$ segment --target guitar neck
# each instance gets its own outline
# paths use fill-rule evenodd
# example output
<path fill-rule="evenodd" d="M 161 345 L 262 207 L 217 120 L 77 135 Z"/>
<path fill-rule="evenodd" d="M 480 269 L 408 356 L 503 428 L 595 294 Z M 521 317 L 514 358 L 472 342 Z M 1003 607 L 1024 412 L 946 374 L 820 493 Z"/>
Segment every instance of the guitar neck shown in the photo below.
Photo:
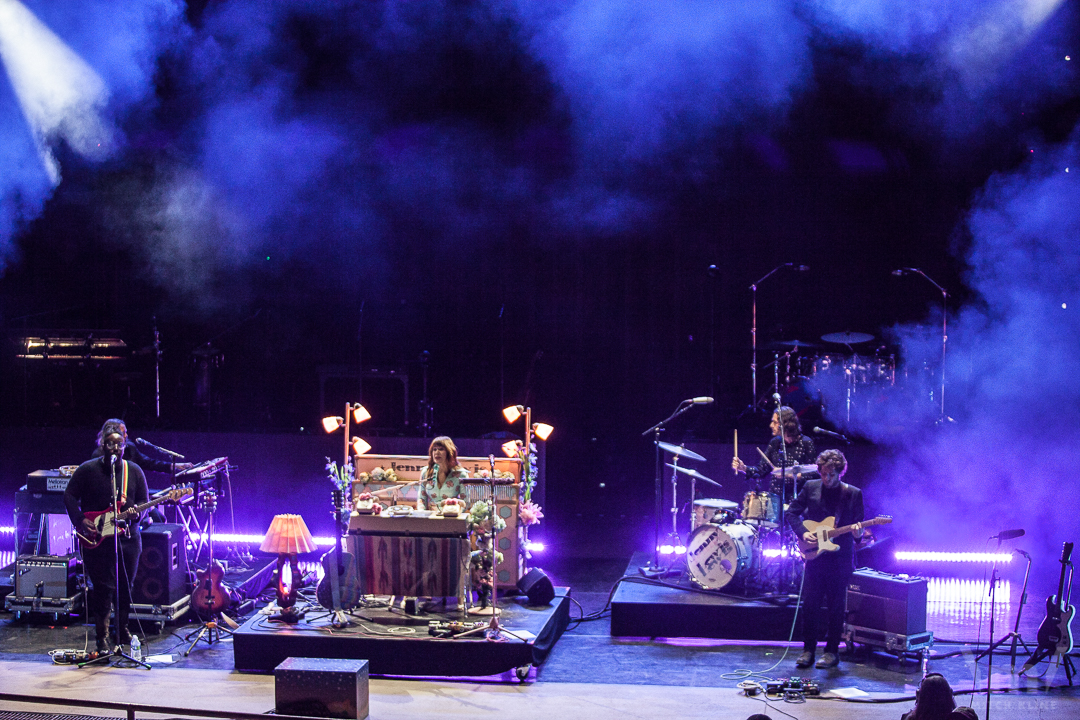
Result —
<path fill-rule="evenodd" d="M 875 518 L 875 519 L 845 526 L 827 531 L 827 538 L 830 539 L 848 533 L 852 532 L 860 526 L 864 528 L 868 526 L 881 524 L 886 521 L 881 518 Z"/>

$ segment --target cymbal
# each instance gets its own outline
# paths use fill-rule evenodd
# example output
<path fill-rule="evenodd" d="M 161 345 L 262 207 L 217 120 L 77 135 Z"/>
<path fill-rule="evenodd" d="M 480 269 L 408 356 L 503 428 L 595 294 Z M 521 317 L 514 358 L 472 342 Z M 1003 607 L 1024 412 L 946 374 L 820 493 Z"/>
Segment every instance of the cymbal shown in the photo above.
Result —
<path fill-rule="evenodd" d="M 718 499 L 705 498 L 693 501 L 695 505 L 723 510 L 733 510 L 738 508 L 739 504 L 733 501 L 722 499 Z"/>
<path fill-rule="evenodd" d="M 676 470 L 677 472 L 682 473 L 694 478 L 717 484 L 712 479 L 705 476 L 693 469 L 681 467 L 670 463 L 666 463 L 667 466 Z"/>
<path fill-rule="evenodd" d="M 796 340 L 780 341 L 774 341 L 765 346 L 770 349 L 779 349 L 791 347 L 816 348 L 822 347 L 819 343 L 812 343 L 795 339 Z"/>
<path fill-rule="evenodd" d="M 867 333 L 849 332 L 840 332 L 836 333 L 832 333 L 821 336 L 821 339 L 827 342 L 841 344 L 855 344 L 868 342 L 874 339 L 873 335 Z"/>
<path fill-rule="evenodd" d="M 792 470 L 798 474 L 818 473 L 819 470 L 817 464 L 805 464 L 801 465 L 797 465 L 786 468 L 788 477 L 792 474 Z M 776 468 L 771 471 L 774 476 L 779 477 L 781 470 L 780 468 Z"/>
<path fill-rule="evenodd" d="M 699 461 L 704 461 L 707 459 L 701 455 L 683 447 L 661 441 L 657 443 L 660 448 L 674 455 L 685 457 L 692 460 Z"/>

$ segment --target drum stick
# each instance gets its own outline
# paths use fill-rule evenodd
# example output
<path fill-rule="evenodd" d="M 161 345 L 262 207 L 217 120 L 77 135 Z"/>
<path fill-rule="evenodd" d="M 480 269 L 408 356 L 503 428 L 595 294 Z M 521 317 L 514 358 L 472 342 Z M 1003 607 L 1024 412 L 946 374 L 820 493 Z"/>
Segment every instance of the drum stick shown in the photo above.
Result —
<path fill-rule="evenodd" d="M 738 458 L 738 433 L 737 428 L 734 431 L 734 457 Z M 739 470 L 733 468 L 733 472 L 737 475 Z"/>
<path fill-rule="evenodd" d="M 776 466 L 772 463 L 764 452 L 758 446 L 757 450 L 761 456 L 769 464 L 772 469 L 776 469 Z"/>

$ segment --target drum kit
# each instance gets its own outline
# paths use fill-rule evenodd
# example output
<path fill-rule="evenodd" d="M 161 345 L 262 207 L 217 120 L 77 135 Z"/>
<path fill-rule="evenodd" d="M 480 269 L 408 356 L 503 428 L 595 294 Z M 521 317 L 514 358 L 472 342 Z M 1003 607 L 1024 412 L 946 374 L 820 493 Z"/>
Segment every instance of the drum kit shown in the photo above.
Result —
<path fill-rule="evenodd" d="M 745 589 L 783 591 L 788 584 L 797 585 L 801 564 L 796 537 L 784 526 L 780 495 L 768 492 L 751 491 L 744 494 L 741 504 L 727 499 L 711 498 L 694 499 L 689 540 L 685 543 L 687 569 L 693 584 L 708 590 L 720 590 L 730 586 Z M 678 476 L 685 475 L 691 479 L 691 498 L 695 497 L 695 481 L 702 481 L 721 487 L 718 483 L 692 469 L 678 466 L 679 459 L 703 462 L 705 457 L 683 447 L 660 441 L 658 447 L 674 456 L 674 462 L 665 464 L 673 469 L 672 482 L 672 537 L 679 537 L 677 525 L 678 504 L 676 498 Z M 788 468 L 788 473 L 799 472 L 803 467 Z"/>
<path fill-rule="evenodd" d="M 775 350 L 790 348 L 788 352 L 774 360 L 777 365 L 774 369 L 779 387 L 784 403 L 793 407 L 803 416 L 810 406 L 820 404 L 823 396 L 835 399 L 843 398 L 845 419 L 850 422 L 853 409 L 858 409 L 859 397 L 864 394 L 868 399 L 880 389 L 896 386 L 896 356 L 880 350 L 870 354 L 856 352 L 853 346 L 867 343 L 875 339 L 872 334 L 857 332 L 838 332 L 824 335 L 819 338 L 826 343 L 846 346 L 848 352 L 818 351 L 828 349 L 820 344 L 794 340 L 771 343 Z M 786 363 L 783 375 L 778 372 L 781 363 Z"/>

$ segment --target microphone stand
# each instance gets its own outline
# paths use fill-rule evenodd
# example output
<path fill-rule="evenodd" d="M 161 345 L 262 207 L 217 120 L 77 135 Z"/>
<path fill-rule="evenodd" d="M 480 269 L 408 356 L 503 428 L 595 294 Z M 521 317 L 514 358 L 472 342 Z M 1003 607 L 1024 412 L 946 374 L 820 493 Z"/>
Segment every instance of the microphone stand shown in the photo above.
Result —
<path fill-rule="evenodd" d="M 116 613 L 116 624 L 117 642 L 113 655 L 117 658 L 126 660 L 150 670 L 152 666 L 141 660 L 137 660 L 124 651 L 119 641 L 123 630 L 128 628 L 121 628 L 120 619 L 120 594 L 121 590 L 120 581 L 121 552 L 120 547 L 120 531 L 116 518 L 120 512 L 116 482 L 116 463 L 110 461 L 111 488 L 112 494 L 112 505 L 115 514 L 114 519 L 113 537 L 114 549 L 115 594 L 114 598 Z M 130 586 L 125 585 L 130 595 Z M 127 569 L 125 564 L 125 580 L 127 573 Z M 124 462 L 121 456 L 119 463 Z"/>
<path fill-rule="evenodd" d="M 998 564 L 995 556 L 991 579 L 991 584 L 989 592 L 990 596 L 990 638 L 993 639 L 994 631 L 996 591 L 998 568 Z M 987 652 L 987 669 L 986 706 L 984 720 L 989 720 L 990 716 L 992 666 L 993 652 Z M 998 539 L 997 550 L 1000 550 L 1002 539 L 999 532 Z"/>
<path fill-rule="evenodd" d="M 756 340 L 757 330 L 757 309 L 756 296 L 758 285 L 780 270 L 785 267 L 793 267 L 795 263 L 789 262 L 778 265 L 750 286 L 752 294 L 752 325 L 751 329 L 752 351 L 751 373 L 752 377 L 752 401 L 749 410 L 754 411 L 757 407 L 758 400 L 757 389 L 757 344 Z"/>
<path fill-rule="evenodd" d="M 662 519 L 662 461 L 660 444 L 660 433 L 664 431 L 667 424 L 688 410 L 692 406 L 692 402 L 683 401 L 671 415 L 643 432 L 640 436 L 654 435 L 655 459 L 655 518 L 654 541 L 654 553 L 652 563 L 652 569 L 659 569 L 659 542 Z"/>
<path fill-rule="evenodd" d="M 155 359 L 155 390 L 156 412 L 156 417 L 159 421 L 161 417 L 161 389 L 160 374 L 161 358 L 162 354 L 161 350 L 160 335 L 156 322 L 156 316 L 152 317 L 154 342 L 153 343 Z"/>
<path fill-rule="evenodd" d="M 913 272 L 919 274 L 936 287 L 942 293 L 942 342 L 941 365 L 941 382 L 939 399 L 940 405 L 940 424 L 946 421 L 944 398 L 945 394 L 947 331 L 947 308 L 948 292 L 919 268 L 902 268 L 893 274 L 900 274 Z"/>
<path fill-rule="evenodd" d="M 1032 558 L 1026 552 L 1016 550 L 1025 556 L 1027 561 L 1019 605 L 1013 630 L 999 640 L 995 642 L 973 659 L 977 662 L 985 656 L 992 654 L 994 650 L 1007 642 L 1011 641 L 1010 655 L 1012 672 L 1015 672 L 1015 666 L 1018 642 L 1023 646 L 1025 651 L 1030 655 L 1031 651 L 1023 639 L 1019 630 L 1022 612 L 1027 599 L 1027 589 L 1032 562 Z M 993 635 L 991 631 L 991 640 Z"/>

